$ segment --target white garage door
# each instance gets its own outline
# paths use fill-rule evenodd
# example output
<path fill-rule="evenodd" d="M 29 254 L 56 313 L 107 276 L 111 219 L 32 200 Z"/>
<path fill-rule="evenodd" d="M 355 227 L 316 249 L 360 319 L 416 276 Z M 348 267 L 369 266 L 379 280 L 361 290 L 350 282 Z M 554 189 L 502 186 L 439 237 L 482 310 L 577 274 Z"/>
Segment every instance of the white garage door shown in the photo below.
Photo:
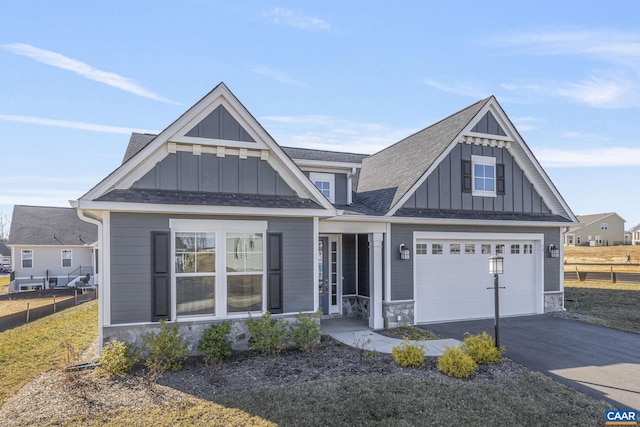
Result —
<path fill-rule="evenodd" d="M 494 317 L 494 290 L 486 288 L 493 286 L 493 277 L 488 270 L 488 257 L 497 253 L 504 257 L 504 274 L 499 276 L 500 286 L 506 287 L 500 290 L 500 316 L 532 314 L 543 312 L 543 290 L 541 245 L 534 240 L 449 238 L 445 239 L 417 238 L 415 250 L 416 318 L 417 323 L 484 318 Z"/>

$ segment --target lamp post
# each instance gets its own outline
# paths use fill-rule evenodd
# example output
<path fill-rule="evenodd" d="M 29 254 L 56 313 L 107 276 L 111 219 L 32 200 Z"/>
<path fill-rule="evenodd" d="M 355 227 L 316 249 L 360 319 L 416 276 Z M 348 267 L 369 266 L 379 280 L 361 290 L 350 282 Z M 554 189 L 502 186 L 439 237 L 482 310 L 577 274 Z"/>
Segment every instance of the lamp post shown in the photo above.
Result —
<path fill-rule="evenodd" d="M 494 287 L 493 285 L 494 293 L 495 321 L 495 342 L 496 348 L 500 348 L 499 339 L 499 275 L 504 273 L 504 258 L 496 254 L 490 257 L 489 258 L 489 273 L 494 275 L 494 280 Z"/>

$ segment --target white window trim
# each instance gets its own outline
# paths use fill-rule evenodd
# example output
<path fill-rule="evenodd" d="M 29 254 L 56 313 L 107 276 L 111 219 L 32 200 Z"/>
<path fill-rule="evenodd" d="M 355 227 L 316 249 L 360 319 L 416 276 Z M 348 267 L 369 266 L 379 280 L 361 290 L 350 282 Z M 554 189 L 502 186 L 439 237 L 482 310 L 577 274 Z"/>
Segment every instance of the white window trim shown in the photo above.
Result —
<path fill-rule="evenodd" d="M 22 249 L 21 252 L 21 268 L 24 269 L 30 269 L 34 268 L 34 251 L 31 249 Z M 31 254 L 31 267 L 24 267 L 24 263 L 25 259 L 24 256 L 25 252 L 30 252 Z"/>
<path fill-rule="evenodd" d="M 61 252 L 61 267 L 64 268 L 71 268 L 73 265 L 73 254 L 72 249 L 62 249 Z M 64 257 L 64 253 L 67 252 L 70 254 L 70 255 L 68 259 L 70 260 L 70 264 L 69 266 L 65 266 L 64 263 L 65 258 Z"/>
<path fill-rule="evenodd" d="M 170 219 L 169 225 L 171 230 L 171 258 L 170 262 L 171 268 L 171 318 L 180 321 L 192 321 L 220 319 L 246 318 L 248 313 L 227 313 L 226 237 L 228 233 L 262 233 L 263 237 L 262 309 L 257 315 L 266 312 L 267 302 L 267 246 L 266 242 L 268 221 L 250 221 L 204 220 Z M 187 315 L 177 316 L 176 295 L 175 247 L 175 232 L 212 232 L 216 233 L 215 309 L 215 315 Z"/>
<path fill-rule="evenodd" d="M 471 166 L 472 172 L 472 196 L 492 197 L 496 197 L 497 193 L 496 191 L 497 187 L 496 170 L 496 157 L 491 157 L 472 155 L 471 158 L 472 162 Z M 494 191 L 476 190 L 475 185 L 475 166 L 476 164 L 493 166 L 494 174 Z"/>
<path fill-rule="evenodd" d="M 328 199 L 331 203 L 335 203 L 335 175 L 330 173 L 309 172 L 309 178 L 315 186 L 315 181 L 328 182 L 329 184 L 329 191 L 330 195 L 329 195 Z"/>

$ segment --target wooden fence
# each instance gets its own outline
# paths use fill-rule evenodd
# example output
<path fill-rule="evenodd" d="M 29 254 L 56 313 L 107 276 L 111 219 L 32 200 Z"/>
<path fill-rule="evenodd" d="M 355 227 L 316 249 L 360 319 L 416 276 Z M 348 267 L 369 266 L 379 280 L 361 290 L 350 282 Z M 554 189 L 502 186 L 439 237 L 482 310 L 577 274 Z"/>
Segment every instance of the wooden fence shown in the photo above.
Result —
<path fill-rule="evenodd" d="M 85 291 L 83 294 L 76 291 L 72 298 L 57 302 L 52 302 L 52 304 L 35 308 L 29 308 L 29 298 L 24 299 L 26 310 L 1 317 L 0 318 L 0 332 L 23 325 L 32 321 L 45 317 L 54 313 L 77 305 L 97 298 L 98 294 L 97 291 Z M 52 299 L 55 301 L 55 297 Z"/>
<path fill-rule="evenodd" d="M 629 283 L 640 284 L 640 273 L 618 272 L 614 271 L 613 266 L 609 272 L 599 272 L 579 271 L 577 267 L 575 271 L 565 271 L 564 276 L 565 280 L 592 281 L 596 281 L 616 283 Z"/>

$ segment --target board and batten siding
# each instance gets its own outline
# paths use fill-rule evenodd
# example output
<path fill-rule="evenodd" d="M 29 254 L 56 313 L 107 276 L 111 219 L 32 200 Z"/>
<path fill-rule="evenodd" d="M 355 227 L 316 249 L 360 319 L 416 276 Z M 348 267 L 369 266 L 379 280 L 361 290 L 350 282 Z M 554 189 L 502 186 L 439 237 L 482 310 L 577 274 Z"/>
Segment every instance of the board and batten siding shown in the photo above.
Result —
<path fill-rule="evenodd" d="M 458 144 L 422 184 L 402 207 L 409 208 L 432 209 L 470 210 L 502 212 L 551 213 L 549 209 L 506 148 L 486 147 L 463 144 Z M 462 191 L 462 160 L 471 160 L 471 155 L 494 157 L 497 163 L 503 163 L 505 167 L 505 194 L 494 197 L 485 197 L 473 196 Z"/>
<path fill-rule="evenodd" d="M 561 233 L 559 228 L 491 226 L 462 226 L 391 224 L 391 247 L 396 248 L 403 243 L 409 247 L 413 246 L 413 233 L 417 231 L 445 232 L 468 233 L 469 239 L 473 241 L 473 233 L 535 233 L 544 235 L 544 253 L 543 257 L 544 267 L 544 292 L 560 291 L 560 269 L 562 265 L 560 258 L 549 258 L 547 250 L 550 243 L 559 247 L 561 243 Z M 391 257 L 391 300 L 414 300 L 413 266 L 415 261 L 415 254 L 412 249 L 411 262 L 401 260 L 396 256 Z M 479 280 L 484 279 L 480 276 Z"/>
<path fill-rule="evenodd" d="M 268 195 L 291 196 L 295 193 L 273 168 L 267 162 L 257 157 L 248 157 L 243 159 L 238 156 L 229 155 L 222 157 L 209 153 L 203 153 L 198 155 L 188 152 L 178 152 L 169 155 L 155 165 L 152 169 L 133 185 L 133 188 L 161 190 L 196 191 L 220 193 L 255 194 Z"/>
<path fill-rule="evenodd" d="M 169 231 L 169 219 L 226 220 L 231 221 L 254 220 L 258 217 L 247 217 L 201 216 L 123 213 L 111 213 L 111 324 L 150 322 L 152 317 L 151 284 L 151 231 Z M 313 310 L 313 293 L 314 289 L 313 270 L 313 221 L 309 218 L 261 218 L 268 222 L 268 232 L 283 232 L 283 303 L 285 312 L 295 312 Z"/>

